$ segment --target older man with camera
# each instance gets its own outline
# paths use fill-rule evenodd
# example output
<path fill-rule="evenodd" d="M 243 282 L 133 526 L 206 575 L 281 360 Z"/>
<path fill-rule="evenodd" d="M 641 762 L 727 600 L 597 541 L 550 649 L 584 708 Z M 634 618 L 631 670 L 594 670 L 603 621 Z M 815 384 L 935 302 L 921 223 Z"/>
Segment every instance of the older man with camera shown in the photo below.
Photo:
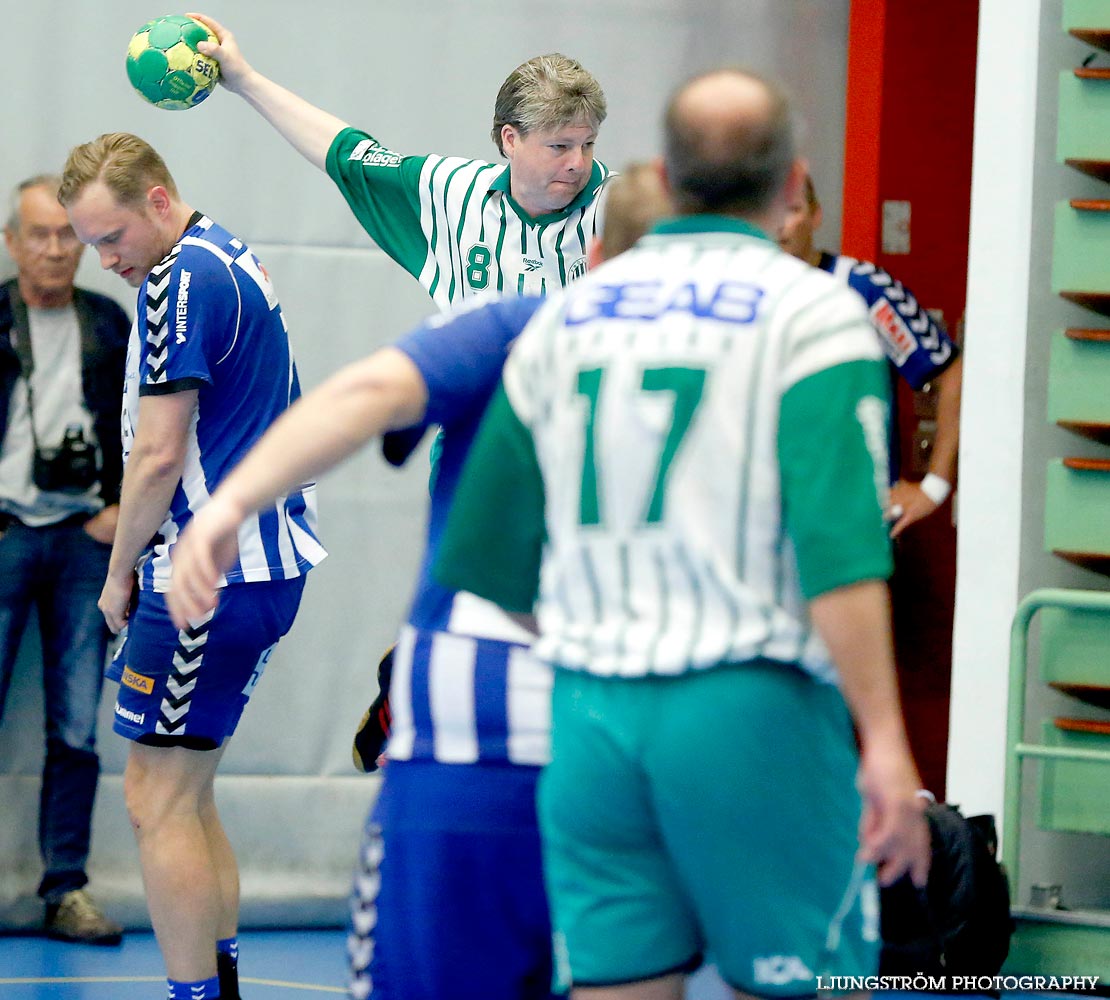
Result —
<path fill-rule="evenodd" d="M 46 905 L 46 933 L 62 940 L 112 945 L 121 942 L 121 927 L 106 917 L 85 892 L 92 812 L 99 772 L 95 743 L 97 717 L 109 631 L 97 606 L 115 531 L 122 466 L 119 426 L 129 320 L 115 301 L 73 286 L 83 248 L 57 199 L 58 178 L 42 174 L 21 183 L 13 193 L 4 238 L 18 275 L 0 286 L 0 719 L 20 643 L 32 606 L 36 607 L 41 632 L 46 745 L 39 819 L 39 844 L 45 870 L 38 891 Z"/>

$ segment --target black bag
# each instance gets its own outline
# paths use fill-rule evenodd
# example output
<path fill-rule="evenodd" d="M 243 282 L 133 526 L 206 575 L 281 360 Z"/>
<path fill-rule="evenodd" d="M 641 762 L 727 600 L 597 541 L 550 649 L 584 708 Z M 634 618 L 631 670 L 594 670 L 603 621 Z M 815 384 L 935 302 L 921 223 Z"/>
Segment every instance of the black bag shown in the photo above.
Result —
<path fill-rule="evenodd" d="M 1006 875 L 996 859 L 997 836 L 993 817 L 988 815 L 965 818 L 955 806 L 932 803 L 926 810 L 932 841 L 932 862 L 926 889 L 918 890 L 907 877 L 880 891 L 882 948 L 879 967 L 881 975 L 990 976 L 998 974 L 1008 953 L 1014 926 L 1010 913 L 1010 896 Z"/>

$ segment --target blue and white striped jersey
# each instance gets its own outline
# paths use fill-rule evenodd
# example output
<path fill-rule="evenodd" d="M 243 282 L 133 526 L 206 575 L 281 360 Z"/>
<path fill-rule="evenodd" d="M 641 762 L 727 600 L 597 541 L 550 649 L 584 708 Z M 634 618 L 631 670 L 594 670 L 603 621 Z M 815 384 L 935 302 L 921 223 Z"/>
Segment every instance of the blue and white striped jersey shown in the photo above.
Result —
<path fill-rule="evenodd" d="M 431 573 L 453 495 L 475 433 L 499 379 L 510 346 L 543 299 L 527 297 L 466 304 L 445 315 L 435 316 L 395 344 L 419 367 L 429 394 L 425 422 L 443 427 L 441 458 L 432 488 L 426 548 L 407 625 L 403 628 L 395 651 L 390 694 L 393 717 L 388 753 L 392 759 L 423 759 L 451 763 L 502 761 L 532 765 L 547 763 L 549 751 L 551 672 L 531 655 L 527 646 L 532 637 L 514 624 L 499 608 L 473 595 L 455 592 L 437 584 Z"/>
<path fill-rule="evenodd" d="M 943 372 L 958 356 L 959 351 L 940 324 L 922 307 L 910 290 L 877 265 L 847 256 L 823 253 L 818 266 L 846 284 L 864 298 L 873 325 L 880 337 L 884 352 L 901 377 L 917 390 Z"/>
<path fill-rule="evenodd" d="M 122 419 L 124 462 L 128 460 L 137 427 L 140 397 L 198 389 L 198 404 L 190 431 L 184 470 L 166 518 L 139 562 L 140 588 L 165 592 L 169 582 L 172 549 L 186 523 L 207 502 L 212 491 L 301 392 L 284 319 L 268 274 L 248 247 L 210 219 L 196 212 L 179 242 L 151 272 L 141 286 L 128 349 Z M 247 520 L 239 531 L 239 557 L 220 584 L 288 579 L 299 576 L 326 557 L 316 535 L 315 483 L 309 483 Z"/>
<path fill-rule="evenodd" d="M 878 334 L 891 371 L 891 416 L 889 421 L 890 479 L 892 484 L 900 478 L 902 457 L 899 441 L 899 411 L 896 378 L 901 377 L 913 390 L 919 390 L 946 370 L 959 356 L 959 348 L 949 337 L 942 324 L 936 321 L 918 301 L 911 291 L 876 264 L 846 256 L 822 252 L 818 267 L 849 286 L 864 299 L 872 325 Z"/>

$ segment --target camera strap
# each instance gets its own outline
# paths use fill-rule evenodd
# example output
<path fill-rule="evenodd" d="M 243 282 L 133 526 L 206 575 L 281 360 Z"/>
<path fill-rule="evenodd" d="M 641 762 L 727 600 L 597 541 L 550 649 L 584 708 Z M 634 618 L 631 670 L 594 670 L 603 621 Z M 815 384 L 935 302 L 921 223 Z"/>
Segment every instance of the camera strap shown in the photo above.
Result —
<path fill-rule="evenodd" d="M 22 376 L 26 385 L 28 411 L 32 441 L 35 452 L 39 453 L 39 448 L 33 410 L 33 394 L 32 378 L 34 367 L 29 320 L 26 309 L 17 308 L 15 319 L 10 335 L 13 348 L 20 363 Z M 21 300 L 18 305 L 22 306 Z"/>

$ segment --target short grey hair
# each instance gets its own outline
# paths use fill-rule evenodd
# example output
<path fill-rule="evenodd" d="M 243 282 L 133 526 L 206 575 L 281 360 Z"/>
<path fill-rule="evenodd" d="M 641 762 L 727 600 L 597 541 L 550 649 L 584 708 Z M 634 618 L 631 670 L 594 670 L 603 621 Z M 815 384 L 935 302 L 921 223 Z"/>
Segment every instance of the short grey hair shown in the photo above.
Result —
<path fill-rule="evenodd" d="M 46 188 L 52 195 L 57 196 L 60 187 L 61 179 L 57 174 L 42 173 L 28 178 L 17 185 L 11 193 L 9 201 L 9 212 L 6 222 L 6 229 L 13 234 L 18 233 L 21 227 L 21 205 L 23 193 L 30 189 L 40 187 Z"/>
<path fill-rule="evenodd" d="M 607 115 L 606 99 L 598 81 L 575 60 L 558 53 L 536 56 L 517 67 L 503 83 L 496 98 L 491 136 L 500 153 L 505 155 L 500 133 L 505 125 L 510 125 L 525 135 L 535 130 L 548 131 L 579 123 L 586 123 L 598 130 Z"/>
<path fill-rule="evenodd" d="M 768 79 L 746 70 L 729 68 L 701 74 L 680 87 L 668 104 L 664 119 L 664 156 L 675 207 L 682 213 L 712 212 L 741 214 L 761 210 L 770 203 L 787 178 L 796 154 L 798 124 L 784 90 Z M 719 129 L 707 130 L 686 108 L 684 98 L 690 87 L 712 76 L 730 74 L 753 81 L 762 87 L 767 97 L 768 109 L 758 122 L 737 115 L 731 120 L 722 120 Z"/>

